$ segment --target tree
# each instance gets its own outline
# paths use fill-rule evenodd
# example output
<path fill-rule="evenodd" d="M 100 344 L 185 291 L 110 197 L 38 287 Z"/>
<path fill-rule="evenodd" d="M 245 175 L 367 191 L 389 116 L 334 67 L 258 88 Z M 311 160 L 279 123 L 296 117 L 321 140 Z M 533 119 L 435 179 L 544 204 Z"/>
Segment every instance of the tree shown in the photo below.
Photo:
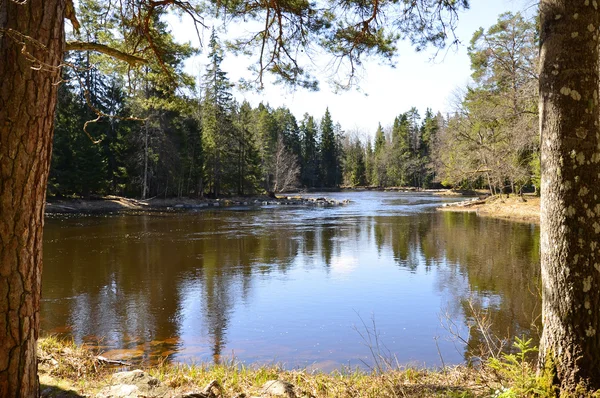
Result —
<path fill-rule="evenodd" d="M 321 163 L 320 164 L 320 172 L 322 179 L 322 186 L 327 187 L 335 187 L 337 182 L 338 158 L 336 148 L 336 139 L 333 122 L 328 107 L 321 121 L 320 126 L 321 133 L 319 150 Z"/>
<path fill-rule="evenodd" d="M 223 57 L 223 51 L 213 28 L 209 43 L 210 50 L 209 57 L 210 62 L 208 66 L 204 77 L 205 93 L 202 108 L 202 139 L 208 188 L 211 195 L 217 197 L 221 193 L 223 184 L 229 173 L 226 173 L 226 168 L 232 166 L 227 160 L 233 151 L 235 136 L 234 128 L 231 118 L 233 107 L 233 98 L 230 91 L 231 85 L 226 74 L 221 68 Z"/>
<path fill-rule="evenodd" d="M 409 144 L 410 140 L 409 133 L 409 123 L 406 112 L 395 118 L 392 128 L 391 139 L 391 148 L 389 172 L 394 185 L 399 186 L 407 186 L 409 181 L 408 169 L 408 165 L 410 158 L 410 149 Z"/>
<path fill-rule="evenodd" d="M 352 186 L 362 186 L 366 185 L 366 175 L 365 150 L 357 135 L 353 137 L 347 137 L 344 141 L 343 181 L 345 185 Z"/>
<path fill-rule="evenodd" d="M 300 169 L 297 156 L 290 151 L 285 145 L 283 135 L 278 138 L 276 151 L 274 157 L 274 173 L 273 192 L 284 192 L 297 186 L 300 173 Z"/>
<path fill-rule="evenodd" d="M 487 30 L 479 29 L 473 36 L 468 51 L 470 57 L 473 82 L 458 101 L 455 115 L 450 118 L 447 128 L 438 138 L 436 156 L 439 160 L 437 172 L 447 181 L 457 185 L 465 183 L 480 183 L 485 180 L 492 194 L 505 190 L 518 193 L 524 185 L 530 182 L 534 171 L 532 165 L 538 151 L 539 143 L 537 128 L 537 75 L 535 69 L 537 61 L 535 23 L 524 19 L 520 14 L 505 13 L 499 16 L 498 21 Z"/>
<path fill-rule="evenodd" d="M 386 138 L 381 124 L 379 124 L 375 134 L 374 140 L 373 161 L 370 178 L 372 183 L 373 184 L 381 187 L 387 185 L 387 172 L 389 163 Z"/>
<path fill-rule="evenodd" d="M 302 176 L 302 185 L 309 187 L 315 187 L 317 182 L 319 166 L 318 161 L 317 125 L 313 117 L 307 114 L 305 114 L 300 126 L 302 147 L 302 160 L 301 164 Z"/>
<path fill-rule="evenodd" d="M 600 155 L 600 139 L 598 95 L 600 61 L 598 43 L 600 16 L 595 3 L 588 1 L 575 2 L 568 0 L 542 0 L 540 4 L 540 58 L 541 66 L 540 85 L 542 197 L 541 212 L 541 246 L 543 319 L 544 325 L 540 350 L 540 366 L 555 377 L 555 381 L 565 390 L 573 391 L 579 383 L 591 389 L 600 389 L 600 319 L 598 306 L 600 302 L 600 246 L 598 242 L 600 231 L 600 186 L 598 182 Z"/>
<path fill-rule="evenodd" d="M 236 128 L 238 135 L 238 165 L 237 169 L 238 183 L 238 194 L 242 195 L 250 193 L 256 192 L 259 186 L 260 176 L 260 163 L 259 152 L 256 146 L 256 138 L 252 133 L 252 122 L 253 120 L 252 109 L 249 103 L 244 101 L 237 112 L 237 121 Z"/>
<path fill-rule="evenodd" d="M 33 0 L 23 4 L 9 1 L 0 3 L 0 27 L 2 31 L 0 38 L 0 140 L 0 380 L 0 396 L 9 397 L 16 396 L 31 397 L 38 396 L 36 348 L 39 326 L 39 312 L 42 253 L 42 235 L 46 185 L 50 164 L 52 136 L 54 125 L 54 111 L 57 99 L 57 87 L 52 84 L 60 80 L 60 72 L 58 68 L 62 61 L 65 44 L 64 35 L 64 19 L 66 2 L 58 0 Z M 34 70 L 30 61 L 21 52 L 23 46 L 21 38 L 9 37 L 8 29 L 31 38 L 28 50 L 31 56 L 43 62 L 44 70 Z M 33 43 L 39 43 L 45 47 L 38 47 Z"/>

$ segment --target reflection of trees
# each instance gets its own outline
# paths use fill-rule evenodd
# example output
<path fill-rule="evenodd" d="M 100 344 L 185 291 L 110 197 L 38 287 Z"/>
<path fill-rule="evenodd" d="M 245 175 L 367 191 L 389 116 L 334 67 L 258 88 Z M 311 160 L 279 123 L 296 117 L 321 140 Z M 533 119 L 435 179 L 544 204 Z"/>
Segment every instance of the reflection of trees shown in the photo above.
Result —
<path fill-rule="evenodd" d="M 45 266 L 42 314 L 44 329 L 51 331 L 64 331 L 64 326 L 69 326 L 76 342 L 96 342 L 107 347 L 132 348 L 131 354 L 149 356 L 176 351 L 180 343 L 178 339 L 182 296 L 179 292 L 182 281 L 190 278 L 201 281 L 201 299 L 207 332 L 210 337 L 214 358 L 218 359 L 224 346 L 229 314 L 238 299 L 246 297 L 251 289 L 251 276 L 256 273 L 268 274 L 274 270 L 286 272 L 299 249 L 299 242 L 291 237 L 292 230 L 263 228 L 259 234 L 252 228 L 231 229 L 231 219 L 205 213 L 201 218 L 192 215 L 163 217 L 151 216 L 96 218 L 72 220 L 48 220 L 45 235 Z M 238 219 L 250 218 L 250 214 L 240 213 Z M 234 285 L 240 287 L 239 291 L 231 291 Z"/>
<path fill-rule="evenodd" d="M 134 347 L 146 356 L 178 351 L 185 333 L 182 326 L 185 317 L 207 337 L 212 357 L 218 362 L 227 346 L 227 330 L 236 305 L 249 299 L 255 277 L 276 272 L 284 275 L 299 258 L 303 267 L 328 266 L 346 250 L 376 245 L 380 256 L 389 254 L 400 267 L 416 272 L 422 266 L 426 271 L 437 269 L 437 287 L 454 305 L 449 312 L 470 318 L 473 314 L 466 300 L 470 298 L 475 311 L 485 311 L 494 321 L 490 331 L 499 336 L 530 335 L 531 320 L 539 315 L 539 298 L 532 295 L 539 283 L 539 234 L 536 228 L 459 213 L 419 214 L 408 216 L 379 216 L 299 220 L 277 213 L 265 218 L 254 212 L 233 212 L 224 211 L 161 217 L 149 216 L 76 219 L 47 222 L 45 253 L 43 323 L 45 330 L 71 324 L 76 342 L 86 341 L 92 336 L 102 336 L 110 346 Z M 482 336 L 474 332 L 468 337 L 472 346 L 479 346 Z M 477 354 L 470 349 L 465 355 Z"/>
<path fill-rule="evenodd" d="M 462 300 L 463 310 L 467 317 L 474 317 L 473 312 L 484 314 L 492 320 L 489 331 L 493 335 L 512 339 L 516 336 L 529 336 L 538 339 L 537 330 L 541 330 L 539 284 L 540 286 L 539 230 L 528 225 L 477 217 L 471 213 L 466 215 L 442 213 L 446 233 L 444 238 L 447 242 L 446 256 L 451 263 L 467 275 L 471 292 L 471 304 L 466 303 L 467 297 Z M 478 348 L 483 345 L 482 334 L 472 329 L 469 339 L 469 348 L 466 353 L 467 357 L 478 355 Z"/>
<path fill-rule="evenodd" d="M 449 272 L 441 273 L 440 289 L 453 289 L 457 275 L 466 275 L 469 287 L 468 291 L 454 291 L 451 296 L 462 297 L 457 303 L 461 304 L 449 311 L 462 311 L 470 321 L 474 315 L 471 305 L 476 313 L 484 314 L 492 319 L 490 332 L 495 336 L 512 338 L 523 335 L 537 338 L 535 328 L 540 326 L 540 298 L 537 294 L 540 281 L 539 256 L 539 228 L 527 225 L 479 217 L 470 213 L 445 213 L 432 214 L 421 213 L 411 217 L 387 218 L 375 219 L 376 240 L 378 247 L 390 247 L 398 264 L 409 269 L 436 264 L 443 264 Z M 475 350 L 483 344 L 481 333 L 473 329 L 469 339 L 469 349 L 465 355 L 469 357 L 478 354 Z"/>

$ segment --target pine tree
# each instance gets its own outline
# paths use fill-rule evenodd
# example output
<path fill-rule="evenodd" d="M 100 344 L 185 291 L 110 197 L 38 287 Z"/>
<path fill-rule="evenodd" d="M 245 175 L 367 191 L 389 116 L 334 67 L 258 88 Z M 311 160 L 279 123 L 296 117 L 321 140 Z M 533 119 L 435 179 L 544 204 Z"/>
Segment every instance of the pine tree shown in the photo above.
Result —
<path fill-rule="evenodd" d="M 273 185 L 274 165 L 274 156 L 276 151 L 277 139 L 278 135 L 277 130 L 277 122 L 273 116 L 271 108 L 267 105 L 260 103 L 255 111 L 254 131 L 259 151 L 261 174 L 263 189 L 268 192 L 272 192 Z"/>
<path fill-rule="evenodd" d="M 227 182 L 226 168 L 231 165 L 229 156 L 233 150 L 234 127 L 231 118 L 233 99 L 231 92 L 231 85 L 226 74 L 220 67 L 223 60 L 223 51 L 213 28 L 209 43 L 210 51 L 208 56 L 210 61 L 204 76 L 204 96 L 202 106 L 202 139 L 205 164 L 205 173 L 207 177 L 207 186 L 209 193 L 213 196 L 219 196 Z"/>
<path fill-rule="evenodd" d="M 388 155 L 386 137 L 381 124 L 379 124 L 375 135 L 372 170 L 371 178 L 372 184 L 379 186 L 386 186 L 388 182 Z"/>
<path fill-rule="evenodd" d="M 336 186 L 338 169 L 338 163 L 336 147 L 336 137 L 333 123 L 328 107 L 320 123 L 320 141 L 319 145 L 320 159 L 320 172 L 322 185 L 325 187 L 332 187 Z"/>
<path fill-rule="evenodd" d="M 260 157 L 255 136 L 253 132 L 253 111 L 249 103 L 244 101 L 237 111 L 237 118 L 236 129 L 239 137 L 237 155 L 237 173 L 238 183 L 237 190 L 239 195 L 251 194 L 255 192 L 259 189 L 261 172 L 260 167 Z"/>
<path fill-rule="evenodd" d="M 302 121 L 300 126 L 302 145 L 302 160 L 301 165 L 302 175 L 301 179 L 304 186 L 309 187 L 316 187 L 319 176 L 319 162 L 317 136 L 318 132 L 318 127 L 313 117 L 306 113 Z"/>

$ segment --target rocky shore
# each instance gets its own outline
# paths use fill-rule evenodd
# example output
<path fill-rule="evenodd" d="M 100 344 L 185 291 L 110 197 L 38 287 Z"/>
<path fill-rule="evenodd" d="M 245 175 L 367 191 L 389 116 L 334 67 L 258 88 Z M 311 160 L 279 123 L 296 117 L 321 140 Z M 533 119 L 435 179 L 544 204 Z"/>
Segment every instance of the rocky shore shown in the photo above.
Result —
<path fill-rule="evenodd" d="M 495 376 L 487 370 L 464 366 L 445 367 L 440 370 L 433 370 L 413 368 L 400 368 L 390 365 L 373 372 L 344 368 L 330 374 L 308 369 L 286 370 L 276 365 L 242 365 L 233 360 L 218 364 L 178 364 L 165 361 L 153 366 L 139 364 L 119 363 L 109 360 L 86 348 L 52 337 L 45 337 L 38 342 L 38 371 L 41 397 L 80 398 L 84 397 L 111 398 L 332 398 L 388 398 L 407 397 L 411 398 L 456 397 L 485 397 L 501 385 Z"/>
<path fill-rule="evenodd" d="M 267 196 L 239 197 L 230 198 L 208 199 L 173 198 L 161 199 L 155 198 L 147 200 L 140 200 L 116 196 L 107 196 L 102 198 L 83 200 L 85 199 L 71 199 L 49 200 L 46 205 L 46 214 L 79 213 L 89 214 L 102 213 L 125 212 L 170 212 L 233 207 L 293 206 L 311 206 L 324 207 L 339 206 L 347 204 L 348 200 L 339 201 L 324 197 L 282 196 L 271 197 Z"/>

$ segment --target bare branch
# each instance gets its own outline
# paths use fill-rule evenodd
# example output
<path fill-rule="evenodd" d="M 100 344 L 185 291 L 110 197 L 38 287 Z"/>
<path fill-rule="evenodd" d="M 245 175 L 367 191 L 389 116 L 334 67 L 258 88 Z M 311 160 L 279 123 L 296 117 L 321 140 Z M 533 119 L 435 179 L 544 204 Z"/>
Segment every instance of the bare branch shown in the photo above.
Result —
<path fill-rule="evenodd" d="M 65 13 L 65 17 L 70 20 L 76 33 L 79 33 L 80 29 L 80 24 L 76 16 L 75 8 L 73 2 L 73 0 L 67 0 L 66 5 Z"/>

